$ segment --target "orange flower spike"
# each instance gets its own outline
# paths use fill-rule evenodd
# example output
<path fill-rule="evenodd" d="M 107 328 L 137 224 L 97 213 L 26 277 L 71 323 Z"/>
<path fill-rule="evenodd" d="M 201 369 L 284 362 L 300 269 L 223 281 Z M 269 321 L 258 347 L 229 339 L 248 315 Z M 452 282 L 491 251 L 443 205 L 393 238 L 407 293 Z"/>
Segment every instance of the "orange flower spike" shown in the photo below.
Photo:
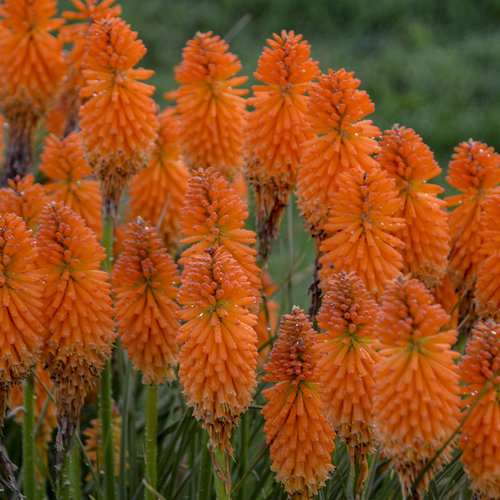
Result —
<path fill-rule="evenodd" d="M 176 339 L 179 323 L 176 316 L 180 307 L 174 302 L 177 292 L 175 284 L 179 282 L 178 270 L 173 260 L 164 247 L 158 230 L 139 218 L 134 222 L 128 224 L 122 251 L 113 269 L 112 284 L 116 302 L 117 320 L 122 343 L 134 365 L 134 369 L 142 371 L 144 384 L 159 384 L 174 378 L 174 368 L 177 363 L 178 348 Z"/>
<path fill-rule="evenodd" d="M 396 236 L 404 226 L 404 219 L 395 216 L 401 211 L 402 202 L 397 194 L 395 183 L 384 171 L 376 170 L 366 173 L 356 170 L 338 174 L 338 191 L 331 201 L 330 217 L 325 227 L 326 237 L 320 248 L 323 255 L 320 259 L 321 268 L 320 272 L 321 286 L 324 291 L 328 285 L 328 278 L 342 270 L 356 273 L 364 282 L 369 292 L 380 298 L 387 282 L 398 275 L 403 267 L 403 260 L 400 251 L 404 243 Z"/>
<path fill-rule="evenodd" d="M 432 286 L 441 280 L 448 266 L 447 257 L 450 250 L 450 239 L 448 227 L 448 217 L 445 207 L 447 203 L 436 196 L 445 190 L 436 184 L 427 184 L 428 180 L 440 174 L 441 170 L 435 160 L 432 152 L 413 129 L 394 124 L 393 129 L 385 131 L 380 141 L 381 153 L 375 157 L 382 167 L 394 179 L 404 206 L 400 214 L 407 222 L 399 235 L 405 245 L 402 251 L 405 265 L 403 271 L 421 279 L 428 286 Z"/>
<path fill-rule="evenodd" d="M 375 320 L 378 308 L 361 279 L 354 273 L 341 272 L 330 280 L 328 290 L 324 297 L 317 318 L 318 324 L 325 332 L 317 336 L 315 348 L 321 356 L 317 364 L 317 374 L 321 391 L 325 400 L 326 412 L 339 438 L 347 444 L 350 456 L 359 458 L 374 451 L 375 445 L 373 422 L 374 367 L 380 357 L 374 349 L 375 331 Z"/>
<path fill-rule="evenodd" d="M 241 268 L 223 247 L 200 252 L 191 259 L 189 266 L 184 268 L 177 300 L 184 307 L 179 316 L 184 323 L 180 328 L 177 341 L 181 347 L 179 357 L 179 376 L 188 405 L 194 407 L 194 415 L 209 433 L 212 446 L 232 454 L 232 448 L 229 440 L 232 428 L 238 423 L 240 416 L 250 404 L 256 383 L 257 337 L 255 332 L 256 316 L 250 313 L 247 308 L 254 300 L 252 288 Z"/>
<path fill-rule="evenodd" d="M 97 20 L 92 24 L 88 32 L 85 58 L 83 64 L 85 83 L 80 93 L 81 98 L 88 98 L 80 109 L 81 140 L 88 153 L 88 159 L 101 183 L 105 208 L 111 215 L 116 215 L 118 204 L 126 182 L 135 173 L 146 164 L 153 148 L 158 126 L 155 103 L 151 96 L 155 88 L 140 81 L 151 77 L 154 71 L 133 68 L 146 52 L 144 44 L 121 18 L 107 18 Z M 101 133 L 104 126 L 106 133 Z"/>
<path fill-rule="evenodd" d="M 381 135 L 379 128 L 373 125 L 371 120 L 363 119 L 374 111 L 374 105 L 366 91 L 359 90 L 360 80 L 354 77 L 354 73 L 341 69 L 336 72 L 329 70 L 327 74 L 320 75 L 318 83 L 313 84 L 308 104 L 309 132 L 315 136 L 304 144 L 297 188 L 298 202 L 310 234 L 317 235 L 321 233 L 326 222 L 332 194 L 338 190 L 337 177 L 340 172 L 354 168 L 368 173 L 379 165 L 371 156 L 380 150 L 375 138 Z"/>
<path fill-rule="evenodd" d="M 64 75 L 66 65 L 63 56 L 62 45 L 50 32 L 60 27 L 64 20 L 53 18 L 57 11 L 56 0 L 5 0 L 0 8 L 0 71 L 2 78 L 0 84 L 0 107 L 9 124 L 9 145 L 2 183 L 18 174 L 24 177 L 32 161 L 36 126 L 56 94 L 57 89 Z"/>
<path fill-rule="evenodd" d="M 259 59 L 257 71 L 253 75 L 264 84 L 252 86 L 254 96 L 248 99 L 248 104 L 255 108 L 248 116 L 246 153 L 248 174 L 255 192 L 257 225 L 262 228 L 263 237 L 270 241 L 276 237 L 284 208 L 288 203 L 290 194 L 296 183 L 302 144 L 312 136 L 306 132 L 307 124 L 307 95 L 312 83 L 320 73 L 317 62 L 310 57 L 310 45 L 298 35 L 291 31 L 282 30 L 281 35 L 273 34 L 273 39 L 266 40 L 269 46 L 265 47 Z"/>
<path fill-rule="evenodd" d="M 49 200 L 41 184 L 35 183 L 33 174 L 29 174 L 21 180 L 18 175 L 15 179 L 8 179 L 9 188 L 0 188 L 0 213 L 11 212 L 19 216 L 25 221 L 27 228 L 35 230 L 37 228 L 41 211 L 43 207 Z"/>
<path fill-rule="evenodd" d="M 243 97 L 248 91 L 237 87 L 247 81 L 247 76 L 235 76 L 242 68 L 237 56 L 228 51 L 229 45 L 218 36 L 212 36 L 212 32 L 204 33 L 198 32 L 192 40 L 188 41 L 183 51 L 183 59 L 180 65 L 175 68 L 175 79 L 181 86 L 169 96 L 177 99 L 177 105 L 180 116 L 180 143 L 182 155 L 187 166 L 191 169 L 214 167 L 230 181 L 242 167 L 243 157 L 244 126 L 246 119 L 245 101 Z"/>
<path fill-rule="evenodd" d="M 481 142 L 471 140 L 463 142 L 455 148 L 455 152 L 449 165 L 447 180 L 450 185 L 464 193 L 446 198 L 448 206 L 458 206 L 450 214 L 449 222 L 452 248 L 450 256 L 450 267 L 454 274 L 454 281 L 458 284 L 465 282 L 465 286 L 470 284 L 476 276 L 483 258 L 478 251 L 482 243 L 480 231 L 480 218 L 485 198 L 492 189 L 496 192 L 500 191 L 495 188 L 500 181 L 500 155 L 492 148 Z"/>
<path fill-rule="evenodd" d="M 384 450 L 384 454 L 391 459 L 393 468 L 398 472 L 405 494 L 426 465 L 456 428 L 460 421 L 458 376 L 457 367 L 453 361 L 461 355 L 451 349 L 457 338 L 457 331 L 444 329 L 450 318 L 421 282 L 407 275 L 396 280 L 385 291 L 376 324 L 376 332 L 381 360 L 376 364 L 375 375 L 374 412 L 377 437 Z M 418 487 L 417 495 L 422 498 L 429 481 L 449 458 L 451 450 L 449 446 L 438 458 L 424 476 Z"/>
<path fill-rule="evenodd" d="M 84 220 L 61 202 L 54 202 L 46 205 L 42 211 L 37 239 L 40 250 L 40 268 L 45 277 L 44 298 L 46 323 L 48 331 L 44 344 L 43 359 L 56 388 L 56 398 L 58 409 L 58 425 L 59 445 L 65 453 L 70 450 L 80 411 L 88 390 L 97 382 L 100 372 L 109 358 L 115 336 L 111 292 L 107 273 L 99 269 L 105 253 L 93 231 L 86 226 Z"/>
<path fill-rule="evenodd" d="M 472 331 L 472 337 L 467 346 L 465 355 L 459 365 L 460 380 L 466 384 L 461 387 L 464 398 L 462 404 L 466 412 L 475 401 L 479 394 L 486 390 L 462 428 L 462 434 L 457 447 L 463 451 L 461 459 L 466 471 L 472 479 L 472 489 L 476 491 L 481 498 L 495 500 L 500 490 L 500 400 L 498 396 L 500 392 L 500 325 L 490 322 L 478 324 Z"/>
<path fill-rule="evenodd" d="M 85 154 L 80 144 L 78 133 L 73 132 L 61 139 L 51 133 L 46 139 L 39 169 L 49 180 L 44 186 L 45 190 L 51 199 L 63 202 L 74 210 L 76 214 L 84 218 L 87 224 L 99 237 L 102 230 L 102 206 L 99 182 L 86 178 L 94 172 L 85 159 Z"/>
<path fill-rule="evenodd" d="M 254 296 L 259 298 L 261 285 L 260 271 L 255 262 L 256 251 L 253 247 L 257 237 L 254 232 L 243 227 L 248 216 L 247 207 L 233 189 L 229 187 L 228 183 L 214 168 L 199 172 L 191 177 L 182 210 L 182 230 L 183 238 L 180 244 L 193 244 L 183 252 L 179 263 L 184 266 L 191 257 L 210 247 L 223 246 L 244 269 L 250 282 L 254 286 Z"/>
<path fill-rule="evenodd" d="M 155 146 L 148 166 L 140 171 L 131 179 L 128 193 L 130 197 L 131 214 L 133 218 L 140 216 L 156 225 L 160 224 L 159 230 L 170 252 L 174 254 L 179 240 L 183 200 L 188 187 L 189 172 L 180 158 L 180 152 L 178 144 L 179 136 L 179 123 L 175 108 L 171 107 L 161 112 L 158 116 L 160 126 Z"/>
<path fill-rule="evenodd" d="M 333 468 L 331 461 L 331 454 L 334 448 L 334 436 L 326 418 L 315 372 L 320 355 L 314 348 L 316 334 L 308 318 L 299 307 L 294 306 L 291 313 L 283 316 L 277 340 L 272 349 L 268 362 L 264 367 L 267 374 L 263 377 L 263 381 L 276 382 L 273 386 L 263 391 L 263 395 L 268 401 L 262 411 L 265 421 L 266 442 L 270 445 L 271 469 L 277 473 L 276 480 L 282 482 L 286 491 L 292 498 L 311 499 L 324 484 Z"/>
<path fill-rule="evenodd" d="M 475 301 L 477 311 L 481 317 L 486 318 L 491 317 L 496 321 L 500 321 L 500 284 L 498 278 L 500 270 L 500 231 L 498 227 L 498 222 L 500 215 L 500 194 L 491 192 L 486 198 L 483 204 L 483 208 L 480 219 L 481 229 L 480 235 L 482 242 L 479 252 L 484 260 L 478 272 L 475 288 Z"/>
<path fill-rule="evenodd" d="M 20 384 L 35 364 L 41 351 L 44 333 L 43 320 L 42 285 L 42 274 L 38 268 L 37 261 L 38 251 L 31 231 L 26 229 L 24 221 L 17 215 L 10 213 L 0 214 L 0 434 L 2 428 L 10 388 Z"/>

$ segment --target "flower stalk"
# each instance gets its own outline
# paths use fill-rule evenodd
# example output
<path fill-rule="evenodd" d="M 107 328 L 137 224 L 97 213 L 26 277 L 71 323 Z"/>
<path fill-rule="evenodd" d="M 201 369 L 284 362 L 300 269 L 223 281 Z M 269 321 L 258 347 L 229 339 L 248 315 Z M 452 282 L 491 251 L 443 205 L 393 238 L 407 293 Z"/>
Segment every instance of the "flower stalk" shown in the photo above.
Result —
<path fill-rule="evenodd" d="M 34 424 L 35 420 L 34 415 L 34 386 L 33 375 L 29 374 L 26 379 L 24 388 L 23 397 L 24 414 L 23 419 L 22 433 L 23 459 L 23 492 L 27 500 L 36 500 L 35 463 L 35 449 Z"/>
<path fill-rule="evenodd" d="M 153 489 L 157 489 L 157 426 L 158 388 L 158 384 L 151 384 L 146 387 L 146 413 L 145 436 L 144 445 L 145 443 L 145 477 L 147 482 Z M 151 490 L 145 489 L 145 500 L 155 500 L 155 496 Z"/>

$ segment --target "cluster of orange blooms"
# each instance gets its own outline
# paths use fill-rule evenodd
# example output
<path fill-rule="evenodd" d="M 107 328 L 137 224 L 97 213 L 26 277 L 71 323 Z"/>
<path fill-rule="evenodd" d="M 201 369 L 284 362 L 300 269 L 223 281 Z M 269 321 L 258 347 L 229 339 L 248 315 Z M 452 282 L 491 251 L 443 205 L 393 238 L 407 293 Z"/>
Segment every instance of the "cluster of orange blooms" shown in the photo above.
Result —
<path fill-rule="evenodd" d="M 134 68 L 147 50 L 123 19 L 113 0 L 72 0 L 77 11 L 56 19 L 56 0 L 6 0 L 0 9 L 0 107 L 8 131 L 3 186 L 0 190 L 0 410 L 2 421 L 10 389 L 16 388 L 40 361 L 55 385 L 59 451 L 69 451 L 85 398 L 111 354 L 116 331 L 145 384 L 160 384 L 179 375 L 186 401 L 209 434 L 212 446 L 232 455 L 231 431 L 251 402 L 258 381 L 256 367 L 264 364 L 267 403 L 262 411 L 273 470 L 292 498 L 311 498 L 329 477 L 335 435 L 346 444 L 352 462 L 362 463 L 379 446 L 399 474 L 404 491 L 422 495 L 435 472 L 448 460 L 454 442 L 444 446 L 469 410 L 457 445 L 474 489 L 488 498 L 498 498 L 500 487 L 500 229 L 500 155 L 485 144 L 471 140 L 457 146 L 446 179 L 460 194 L 441 200 L 442 187 L 428 182 L 442 172 L 428 147 L 413 130 L 399 125 L 383 132 L 368 119 L 375 106 L 352 73 L 342 69 L 321 74 L 307 42 L 291 31 L 275 35 L 264 49 L 254 76 L 261 82 L 246 101 L 241 64 L 222 38 L 200 32 L 187 44 L 174 75 L 180 87 L 167 95 L 177 103 L 159 112 L 151 96 L 155 88 L 143 82 L 153 71 Z M 322 303 L 315 319 L 296 307 L 283 318 L 276 338 L 277 306 L 270 298 L 273 286 L 264 270 L 282 213 L 294 188 L 307 229 L 315 241 Z M 120 239 L 111 277 L 102 267 L 106 252 L 99 243 L 102 210 L 117 221 L 123 191 L 129 182 L 129 221 Z M 258 235 L 244 227 L 248 214 L 240 173 L 246 172 L 255 192 Z M 39 185 L 31 172 L 34 134 L 43 119 L 48 130 L 38 170 L 46 181 Z M 458 331 L 470 337 L 463 359 L 456 365 Z M 180 244 L 184 247 L 177 264 L 174 259 Z M 72 43 L 74 48 L 64 53 L 62 44 Z"/>

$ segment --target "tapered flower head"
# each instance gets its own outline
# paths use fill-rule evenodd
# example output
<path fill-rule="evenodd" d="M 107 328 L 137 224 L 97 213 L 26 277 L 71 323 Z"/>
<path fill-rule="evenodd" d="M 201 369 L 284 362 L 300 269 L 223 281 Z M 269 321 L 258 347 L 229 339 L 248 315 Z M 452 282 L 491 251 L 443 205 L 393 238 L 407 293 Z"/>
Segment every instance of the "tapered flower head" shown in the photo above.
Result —
<path fill-rule="evenodd" d="M 320 271 L 321 285 L 324 290 L 328 287 L 328 277 L 341 271 L 354 272 L 364 281 L 369 292 L 380 297 L 387 282 L 393 279 L 401 272 L 403 261 L 400 253 L 403 243 L 396 235 L 404 225 L 404 220 L 396 216 L 401 209 L 401 201 L 398 197 L 394 181 L 383 171 L 376 170 L 366 173 L 356 170 L 341 173 L 337 179 L 338 190 L 331 201 L 330 217 L 325 227 L 326 238 L 320 248 L 323 255 L 320 259 L 322 267 Z"/>
<path fill-rule="evenodd" d="M 317 335 L 315 349 L 321 356 L 317 363 L 316 373 L 325 402 L 326 413 L 340 439 L 347 443 L 350 456 L 359 458 L 374 451 L 375 445 L 373 419 L 374 367 L 379 358 L 374 346 L 375 334 L 375 321 L 378 308 L 361 279 L 354 273 L 341 272 L 331 278 L 317 317 L 318 326 L 326 332 Z"/>
<path fill-rule="evenodd" d="M 454 360 L 460 355 L 451 349 L 457 338 L 457 331 L 443 329 L 449 321 L 449 316 L 440 305 L 435 303 L 432 296 L 422 282 L 407 276 L 398 278 L 384 293 L 381 310 L 377 318 L 376 333 L 382 358 L 376 365 L 375 380 L 374 412 L 377 435 L 386 456 L 390 458 L 393 467 L 399 474 L 403 488 L 407 495 L 411 485 L 429 461 L 441 447 L 459 424 L 458 372 Z M 425 474 L 417 488 L 417 494 L 422 494 L 427 489 L 428 481 L 449 457 L 449 446 L 437 459 Z"/>
<path fill-rule="evenodd" d="M 380 150 L 375 138 L 381 135 L 380 130 L 364 117 L 374 112 L 374 105 L 366 91 L 359 90 L 360 80 L 354 77 L 354 73 L 341 69 L 335 72 L 331 70 L 319 77 L 319 82 L 312 86 L 308 108 L 310 131 L 315 136 L 305 143 L 299 173 L 297 191 L 299 205 L 309 231 L 314 236 L 322 231 L 327 218 L 331 197 L 338 190 L 337 177 L 340 172 L 353 169 L 369 172 L 379 164 L 370 156 Z"/>
<path fill-rule="evenodd" d="M 150 70 L 133 68 L 147 52 L 144 44 L 122 19 L 115 17 L 95 20 L 88 31 L 83 68 L 85 83 L 80 92 L 82 98 L 87 99 L 80 109 L 81 142 L 88 152 L 88 158 L 102 184 L 103 202 L 112 214 L 116 213 L 118 203 L 126 181 L 138 170 L 147 164 L 149 154 L 154 146 L 158 124 L 156 113 L 156 105 L 151 96 L 155 88 L 140 81 L 147 79 L 154 73 Z M 101 133 L 104 127 L 107 133 Z"/>
<path fill-rule="evenodd" d="M 39 267 L 44 275 L 45 284 L 43 293 L 47 333 L 44 344 L 43 359 L 52 379 L 55 383 L 58 409 L 58 426 L 59 444 L 65 452 L 69 451 L 81 408 L 88 390 L 97 382 L 99 374 L 110 355 L 114 338 L 113 308 L 108 274 L 99 268 L 106 255 L 93 231 L 87 227 L 83 219 L 61 202 L 52 202 L 43 208 L 37 240 L 40 250 Z"/>
<path fill-rule="evenodd" d="M 131 179 L 128 193 L 130 197 L 131 214 L 134 218 L 138 216 L 150 221 L 157 226 L 169 250 L 173 253 L 176 249 L 180 234 L 180 224 L 184 197 L 188 186 L 189 172 L 180 158 L 180 153 L 178 144 L 179 134 L 179 123 L 175 108 L 171 107 L 166 109 L 158 115 L 160 127 L 153 152 L 148 166 Z"/>
<path fill-rule="evenodd" d="M 485 199 L 489 192 L 497 186 L 500 181 L 500 155 L 485 144 L 477 141 L 469 140 L 456 147 L 453 159 L 450 163 L 447 179 L 450 185 L 464 193 L 447 198 L 448 206 L 458 206 L 451 212 L 449 222 L 452 248 L 450 255 L 450 265 L 455 283 L 461 287 L 470 285 L 474 280 L 483 258 L 478 251 L 481 246 L 482 240 L 480 230 L 480 218 Z"/>
<path fill-rule="evenodd" d="M 469 192 L 478 193 L 482 190 L 487 190 L 497 186 L 500 182 L 500 156 L 493 148 L 484 143 L 470 139 L 469 141 L 460 143 L 455 149 L 455 152 L 450 163 L 448 173 L 446 180 L 453 187 L 465 193 Z"/>
<path fill-rule="evenodd" d="M 41 115 L 47 107 L 64 75 L 65 63 L 63 57 L 62 44 L 50 33 L 62 25 L 64 21 L 53 17 L 57 12 L 57 2 L 53 0 L 5 0 L 0 10 L 0 69 L 2 76 L 0 87 L 0 102 L 5 114 L 10 117 L 17 112 L 28 111 Z"/>
<path fill-rule="evenodd" d="M 36 129 L 39 121 L 56 95 L 57 89 L 64 75 L 65 67 L 62 44 L 50 33 L 61 25 L 64 21 L 53 17 L 57 11 L 57 0 L 5 0 L 0 7 L 0 85 L 0 109 L 9 123 L 8 148 L 1 183 L 5 185 L 7 179 L 13 178 L 17 175 L 25 176 L 32 163 Z"/>
<path fill-rule="evenodd" d="M 268 45 L 260 56 L 257 71 L 253 74 L 262 84 L 251 87 L 254 95 L 247 103 L 255 108 L 248 116 L 246 151 L 248 175 L 255 191 L 257 225 L 267 224 L 262 228 L 264 237 L 270 240 L 276 238 L 283 209 L 288 203 L 291 190 L 295 187 L 303 142 L 311 136 L 305 131 L 307 127 L 307 94 L 313 81 L 319 74 L 318 63 L 311 58 L 309 44 L 293 32 L 282 30 L 281 35 L 274 34 L 272 39 L 267 40 Z"/>
<path fill-rule="evenodd" d="M 0 433 L 2 427 L 9 390 L 12 386 L 20 384 L 35 364 L 42 348 L 43 336 L 45 332 L 43 325 L 42 276 L 37 264 L 37 248 L 31 231 L 26 229 L 24 221 L 17 215 L 10 213 L 0 213 Z"/>
<path fill-rule="evenodd" d="M 183 322 L 177 340 L 181 348 L 179 356 L 179 376 L 188 405 L 194 407 L 194 415 L 208 432 L 213 446 L 233 453 L 229 440 L 232 428 L 238 423 L 240 416 L 250 404 L 256 383 L 255 373 L 257 356 L 257 338 L 254 328 L 257 319 L 247 308 L 254 300 L 252 287 L 240 266 L 223 247 L 200 252 L 192 258 L 182 274 L 178 302 L 184 307 L 179 316 Z"/>
<path fill-rule="evenodd" d="M 122 343 L 134 365 L 134 369 L 142 371 L 144 384 L 158 384 L 174 377 L 173 369 L 177 363 L 178 347 L 175 340 L 180 325 L 176 316 L 179 308 L 174 300 L 178 291 L 175 285 L 179 280 L 177 268 L 164 246 L 156 228 L 138 217 L 136 222 L 128 224 L 122 250 L 113 270 L 112 282 L 116 303 L 117 320 Z"/>
<path fill-rule="evenodd" d="M 259 275 L 260 271 L 255 262 L 256 251 L 253 247 L 256 237 L 254 232 L 243 227 L 248 216 L 247 207 L 219 173 L 212 168 L 199 172 L 191 177 L 182 210 L 182 233 L 184 237 L 180 243 L 192 245 L 183 252 L 180 263 L 185 266 L 192 256 L 201 253 L 204 249 L 221 246 L 225 248 L 245 271 L 250 282 L 254 288 L 254 296 L 258 298 L 261 284 Z"/>
<path fill-rule="evenodd" d="M 74 210 L 76 214 L 84 218 L 88 226 L 99 236 L 102 230 L 102 209 L 101 196 L 98 182 L 88 178 L 94 170 L 85 160 L 85 153 L 81 146 L 78 134 L 72 132 L 62 140 L 52 133 L 45 140 L 45 144 L 41 159 L 40 170 L 49 180 L 44 186 L 45 190 L 51 199 L 63 202 Z"/>
<path fill-rule="evenodd" d="M 500 193 L 491 192 L 486 198 L 483 204 L 483 208 L 480 219 L 480 224 L 481 230 L 480 234 L 482 243 L 479 252 L 483 260 L 477 276 L 475 287 L 475 298 L 476 310 L 480 317 L 485 318 L 491 317 L 496 321 L 500 321 L 500 284 L 498 278 L 500 270 L 500 231 L 498 224 L 500 213 Z"/>
<path fill-rule="evenodd" d="M 274 345 L 265 368 L 266 374 L 263 379 L 276 384 L 262 392 L 268 401 L 262 411 L 266 422 L 264 428 L 267 443 L 270 445 L 271 469 L 277 473 L 276 480 L 282 482 L 286 491 L 294 498 L 311 499 L 324 484 L 332 468 L 331 455 L 334 448 L 334 436 L 324 413 L 323 404 L 318 387 L 318 382 L 315 371 L 320 355 L 314 350 L 315 332 L 307 316 L 295 305 L 290 315 L 283 316 L 277 341 Z"/>
<path fill-rule="evenodd" d="M 478 324 L 472 331 L 472 337 L 468 343 L 465 355 L 459 365 L 460 380 L 465 383 L 461 388 L 464 396 L 463 405 L 465 412 L 475 403 L 477 404 L 463 426 L 461 438 L 457 447 L 463 451 L 461 459 L 466 471 L 472 479 L 472 488 L 480 494 L 482 498 L 493 500 L 498 497 L 500 489 L 500 331 L 500 325 L 489 322 Z"/>
<path fill-rule="evenodd" d="M 183 51 L 183 59 L 180 65 L 175 68 L 175 79 L 181 86 L 168 96 L 176 99 L 180 120 L 180 143 L 182 155 L 187 166 L 192 169 L 213 167 L 230 180 L 241 169 L 243 160 L 243 128 L 246 120 L 245 101 L 243 97 L 248 90 L 236 88 L 247 81 L 247 76 L 235 76 L 242 68 L 237 56 L 228 51 L 229 45 L 218 36 L 212 36 L 212 32 L 202 33 L 198 32 L 192 40 L 188 41 Z"/>
<path fill-rule="evenodd" d="M 438 185 L 426 183 L 428 180 L 440 174 L 441 170 L 436 162 L 430 149 L 412 129 L 394 124 L 393 129 L 385 131 L 380 142 L 381 152 L 376 157 L 382 167 L 395 180 L 403 206 L 399 214 L 406 222 L 399 236 L 405 244 L 402 250 L 404 261 L 403 272 L 412 274 L 431 286 L 440 281 L 447 269 L 447 257 L 450 250 L 450 239 L 448 227 L 448 217 L 445 208 L 446 202 L 436 196 L 445 190 Z"/>
<path fill-rule="evenodd" d="M 40 184 L 34 182 L 34 178 L 33 174 L 29 174 L 22 179 L 19 176 L 14 179 L 9 179 L 8 182 L 9 187 L 0 189 L 0 213 L 12 212 L 19 216 L 25 221 L 27 228 L 32 229 L 37 229 L 40 214 L 43 207 L 49 200 Z"/>

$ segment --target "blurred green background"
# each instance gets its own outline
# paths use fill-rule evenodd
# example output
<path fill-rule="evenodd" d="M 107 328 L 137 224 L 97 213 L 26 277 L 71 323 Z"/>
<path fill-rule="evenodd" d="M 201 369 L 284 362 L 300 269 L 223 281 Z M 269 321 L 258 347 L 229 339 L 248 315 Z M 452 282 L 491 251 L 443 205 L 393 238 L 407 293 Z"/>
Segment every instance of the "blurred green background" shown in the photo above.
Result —
<path fill-rule="evenodd" d="M 149 50 L 141 65 L 156 71 L 150 82 L 157 86 L 156 98 L 162 107 L 167 104 L 162 96 L 165 91 L 175 88 L 172 69 L 181 61 L 183 45 L 198 31 L 211 31 L 226 38 L 233 53 L 238 55 L 243 65 L 242 73 L 249 76 L 248 88 L 255 82 L 252 76 L 262 49 L 273 32 L 291 29 L 302 34 L 312 47 L 312 56 L 319 61 L 321 70 L 345 68 L 361 79 L 361 88 L 367 90 L 376 106 L 372 119 L 383 131 L 396 123 L 414 128 L 432 149 L 441 167 L 445 171 L 455 145 L 470 138 L 483 141 L 500 151 L 500 0 L 266 0 L 122 0 L 123 17 L 139 35 Z M 281 274 L 284 280 L 293 262 L 294 287 L 301 298 L 303 289 L 310 280 L 310 267 L 314 251 L 311 241 L 305 237 L 295 207 L 292 221 L 294 228 L 294 249 L 292 261 L 288 257 L 289 239 L 285 237 L 275 244 L 271 269 L 275 278 Z M 71 6 L 70 0 L 58 0 L 61 11 Z M 307 300 L 292 299 L 306 306 Z M 281 227 L 286 229 L 286 216 Z M 444 173 L 439 181 L 444 185 Z"/>

